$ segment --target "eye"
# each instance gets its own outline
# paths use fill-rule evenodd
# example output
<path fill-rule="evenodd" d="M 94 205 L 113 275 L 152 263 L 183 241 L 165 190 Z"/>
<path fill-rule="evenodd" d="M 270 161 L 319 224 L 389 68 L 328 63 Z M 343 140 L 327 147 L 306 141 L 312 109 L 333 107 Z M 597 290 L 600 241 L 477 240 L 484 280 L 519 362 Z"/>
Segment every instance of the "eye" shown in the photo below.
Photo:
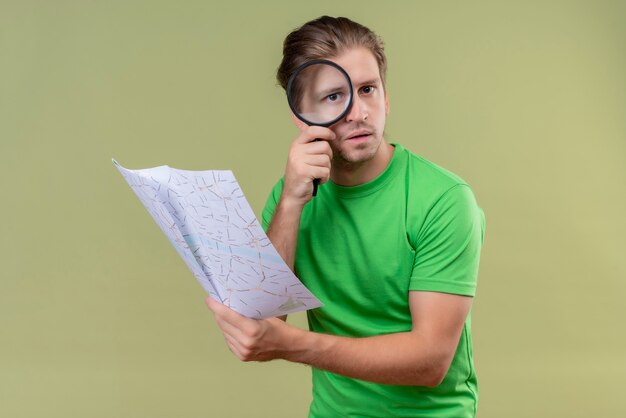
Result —
<path fill-rule="evenodd" d="M 327 100 L 331 102 L 334 102 L 339 100 L 341 95 L 340 93 L 334 93 L 327 96 L 326 97 Z"/>
<path fill-rule="evenodd" d="M 374 86 L 365 86 L 360 90 L 365 94 L 370 94 L 374 92 L 375 88 Z"/>

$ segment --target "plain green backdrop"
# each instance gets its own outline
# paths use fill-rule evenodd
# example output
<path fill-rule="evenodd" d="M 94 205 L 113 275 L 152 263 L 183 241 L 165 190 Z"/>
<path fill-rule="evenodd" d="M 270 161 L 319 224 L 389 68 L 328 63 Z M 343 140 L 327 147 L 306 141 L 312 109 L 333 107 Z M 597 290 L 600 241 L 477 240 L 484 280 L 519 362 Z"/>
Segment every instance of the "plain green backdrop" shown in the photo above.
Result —
<path fill-rule="evenodd" d="M 479 417 L 626 417 L 625 291 L 626 176 L 626 1 L 309 1 L 0 1 L 0 417 L 304 417 L 310 401 L 310 372 L 305 366 L 283 362 L 240 363 L 230 354 L 203 301 L 204 292 L 112 164 L 112 157 L 130 169 L 167 165 L 186 169 L 232 169 L 258 216 L 268 192 L 283 171 L 288 145 L 296 134 L 283 93 L 274 80 L 284 36 L 298 25 L 323 14 L 348 16 L 374 29 L 384 38 L 389 61 L 388 88 L 391 108 L 385 137 L 463 176 L 471 184 L 488 220 L 473 320 L 475 357 L 480 383 Z M 289 319 L 296 325 L 305 326 L 303 314 Z"/>

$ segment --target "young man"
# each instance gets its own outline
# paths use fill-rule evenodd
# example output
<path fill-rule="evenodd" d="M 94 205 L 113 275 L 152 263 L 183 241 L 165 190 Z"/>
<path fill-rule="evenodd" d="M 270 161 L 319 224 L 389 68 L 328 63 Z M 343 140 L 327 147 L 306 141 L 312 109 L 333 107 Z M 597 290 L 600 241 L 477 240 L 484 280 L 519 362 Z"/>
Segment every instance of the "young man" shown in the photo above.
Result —
<path fill-rule="evenodd" d="M 298 329 L 277 318 L 265 320 L 248 319 L 209 298 L 208 302 L 232 352 L 244 362 L 283 359 L 313 366 L 313 399 L 310 417 L 474 417 L 477 403 L 477 382 L 473 367 L 469 313 L 475 292 L 480 252 L 484 234 L 484 217 L 469 186 L 457 176 L 397 145 L 388 144 L 383 135 L 389 103 L 385 88 L 386 62 L 382 42 L 372 31 L 348 19 L 323 16 L 302 26 L 287 36 L 277 78 L 284 88 L 290 75 L 302 63 L 319 58 L 330 59 L 345 69 L 353 82 L 354 100 L 349 114 L 328 128 L 307 126 L 294 116 L 300 135 L 292 142 L 284 175 L 271 193 L 263 213 L 263 224 L 272 243 L 306 286 L 323 302 L 325 306 L 307 312 L 310 331 Z M 321 179 L 318 194 L 312 199 L 313 179 Z"/>

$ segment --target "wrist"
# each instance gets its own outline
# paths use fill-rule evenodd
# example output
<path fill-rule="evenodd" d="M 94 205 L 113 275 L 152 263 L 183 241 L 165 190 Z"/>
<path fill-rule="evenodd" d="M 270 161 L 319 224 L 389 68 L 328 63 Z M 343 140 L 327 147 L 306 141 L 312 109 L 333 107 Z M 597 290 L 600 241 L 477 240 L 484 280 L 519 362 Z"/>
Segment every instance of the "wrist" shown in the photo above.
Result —
<path fill-rule="evenodd" d="M 301 214 L 303 209 L 307 202 L 297 198 L 288 195 L 283 193 L 280 198 L 277 207 L 276 211 L 281 213 L 283 215 L 293 216 L 299 218 Z"/>
<path fill-rule="evenodd" d="M 324 335 L 317 333 L 293 327 L 289 340 L 290 340 L 289 349 L 285 358 L 288 361 L 304 364 L 315 367 L 317 363 L 315 359 L 323 355 L 325 347 Z"/>

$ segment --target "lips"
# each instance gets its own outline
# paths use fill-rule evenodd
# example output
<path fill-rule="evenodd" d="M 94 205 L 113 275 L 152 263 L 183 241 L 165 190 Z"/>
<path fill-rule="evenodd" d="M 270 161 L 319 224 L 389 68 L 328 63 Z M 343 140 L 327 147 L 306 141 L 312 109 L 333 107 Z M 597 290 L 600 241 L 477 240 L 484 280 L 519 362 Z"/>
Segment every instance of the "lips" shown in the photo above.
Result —
<path fill-rule="evenodd" d="M 367 130 L 358 130 L 350 133 L 346 138 L 347 140 L 356 139 L 362 139 L 366 137 L 367 136 L 371 135 L 371 132 Z"/>

